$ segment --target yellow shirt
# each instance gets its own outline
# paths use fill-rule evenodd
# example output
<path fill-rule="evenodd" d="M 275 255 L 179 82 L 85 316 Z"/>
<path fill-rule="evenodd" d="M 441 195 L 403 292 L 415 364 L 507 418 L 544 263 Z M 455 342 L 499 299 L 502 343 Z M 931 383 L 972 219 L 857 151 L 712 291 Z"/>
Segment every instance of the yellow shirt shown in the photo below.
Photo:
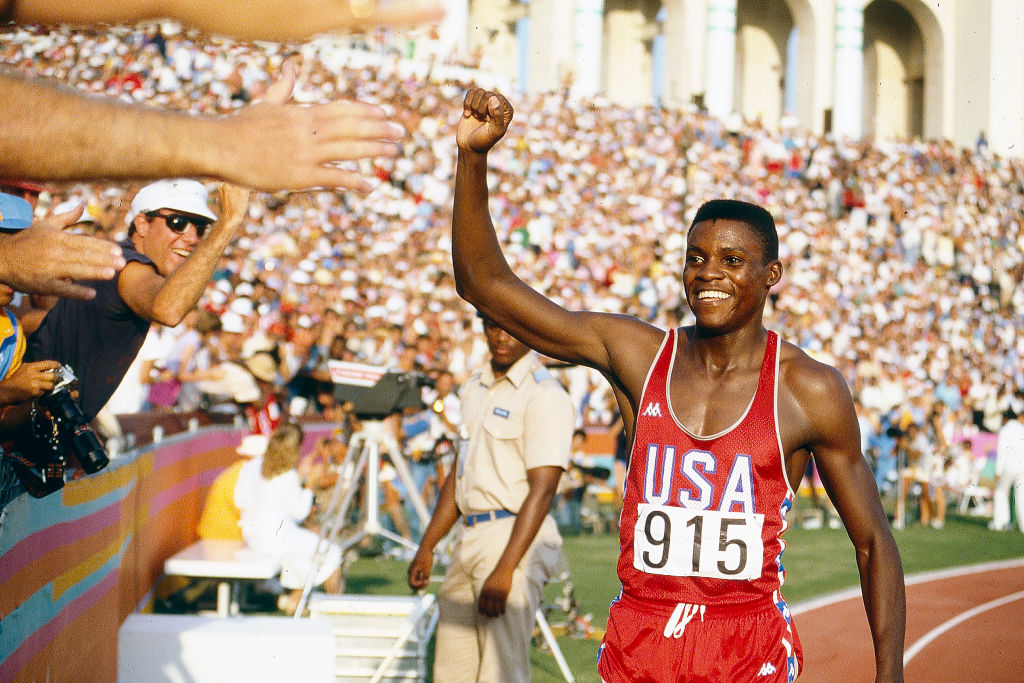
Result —
<path fill-rule="evenodd" d="M 3 308 L 3 315 L 0 315 L 0 379 L 5 379 L 21 365 L 26 346 L 26 340 L 21 327 L 17 319 L 11 311 Z"/>
<path fill-rule="evenodd" d="M 210 488 L 197 529 L 199 539 L 237 540 L 241 541 L 242 537 L 239 525 L 240 513 L 234 502 L 234 491 L 241 467 L 248 461 L 243 459 L 231 465 L 216 478 Z"/>

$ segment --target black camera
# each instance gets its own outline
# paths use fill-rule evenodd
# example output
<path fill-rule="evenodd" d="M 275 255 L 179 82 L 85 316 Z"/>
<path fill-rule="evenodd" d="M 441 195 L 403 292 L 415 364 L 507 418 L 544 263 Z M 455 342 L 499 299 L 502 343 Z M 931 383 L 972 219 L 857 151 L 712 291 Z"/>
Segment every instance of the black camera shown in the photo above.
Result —
<path fill-rule="evenodd" d="M 38 399 L 38 404 L 46 410 L 50 418 L 49 433 L 42 433 L 48 428 L 33 421 L 33 430 L 38 438 L 48 441 L 55 452 L 60 455 L 69 451 L 73 453 L 82 469 L 89 474 L 97 472 L 105 467 L 109 461 L 107 454 L 97 437 L 88 424 L 89 420 L 84 414 L 71 393 L 78 380 L 69 366 L 64 365 L 54 371 L 58 381 L 51 391 Z"/>
<path fill-rule="evenodd" d="M 334 394 L 339 403 L 352 402 L 354 413 L 361 419 L 378 420 L 407 408 L 421 409 L 425 407 L 422 396 L 422 387 L 433 387 L 433 380 L 423 374 L 414 372 L 388 371 L 381 375 L 374 385 L 357 385 L 336 382 L 334 386 Z"/>

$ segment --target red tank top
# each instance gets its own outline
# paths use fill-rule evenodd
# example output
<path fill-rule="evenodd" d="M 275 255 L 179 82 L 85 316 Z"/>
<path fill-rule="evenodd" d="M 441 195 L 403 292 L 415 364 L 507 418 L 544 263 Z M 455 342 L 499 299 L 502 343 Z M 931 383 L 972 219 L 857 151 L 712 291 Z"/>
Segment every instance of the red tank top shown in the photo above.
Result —
<path fill-rule="evenodd" d="M 740 608 L 764 604 L 768 596 L 780 601 L 777 591 L 785 578 L 781 557 L 785 545 L 780 536 L 787 527 L 785 513 L 792 507 L 793 493 L 787 480 L 776 415 L 777 375 L 780 344 L 776 333 L 769 333 L 757 387 L 749 406 L 737 423 L 718 434 L 702 437 L 691 434 L 675 419 L 668 391 L 678 333 L 670 330 L 648 374 L 637 415 L 620 525 L 620 555 L 618 573 L 625 596 L 668 606 L 680 603 Z"/>

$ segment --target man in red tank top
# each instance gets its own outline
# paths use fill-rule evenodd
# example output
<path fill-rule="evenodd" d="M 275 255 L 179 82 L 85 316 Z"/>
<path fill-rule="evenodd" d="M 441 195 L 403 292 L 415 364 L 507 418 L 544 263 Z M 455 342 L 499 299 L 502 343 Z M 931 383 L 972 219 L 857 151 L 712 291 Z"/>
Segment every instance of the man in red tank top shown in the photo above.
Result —
<path fill-rule="evenodd" d="M 618 573 L 623 589 L 613 604 L 598 661 L 599 674 L 608 683 L 686 681 L 788 681 L 799 675 L 801 647 L 781 593 L 783 534 L 796 487 L 812 455 L 855 546 L 874 646 L 877 681 L 901 681 L 905 617 L 905 595 L 900 558 L 869 469 L 860 451 L 859 427 L 849 389 L 838 371 L 813 359 L 762 326 L 767 293 L 782 277 L 774 219 L 763 207 L 734 200 L 712 200 L 698 209 L 688 232 L 682 285 L 696 324 L 667 332 L 630 316 L 567 310 L 529 287 L 512 272 L 502 254 L 488 212 L 487 153 L 506 132 L 513 116 L 512 106 L 499 94 L 473 88 L 466 95 L 457 134 L 458 153 L 453 222 L 453 262 L 459 293 L 485 315 L 541 354 L 599 369 L 612 385 L 632 447 L 624 492 Z"/>

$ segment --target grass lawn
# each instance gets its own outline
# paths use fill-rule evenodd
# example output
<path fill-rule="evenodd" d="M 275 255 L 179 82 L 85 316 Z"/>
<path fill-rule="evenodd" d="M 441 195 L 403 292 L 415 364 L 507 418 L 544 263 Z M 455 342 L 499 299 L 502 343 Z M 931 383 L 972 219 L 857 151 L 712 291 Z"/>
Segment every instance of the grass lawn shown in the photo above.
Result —
<path fill-rule="evenodd" d="M 988 531 L 985 519 L 965 517 L 949 514 L 945 528 L 939 530 L 914 526 L 895 533 L 907 575 L 937 569 L 1024 556 L 1024 534 Z M 783 592 L 790 604 L 859 585 L 859 580 L 852 546 L 844 530 L 824 528 L 813 530 L 793 527 L 784 535 L 788 545 L 784 555 L 787 577 Z M 618 538 L 612 535 L 583 535 L 565 537 L 564 550 L 580 615 L 589 614 L 598 635 L 606 625 L 609 602 L 619 591 L 615 568 L 618 551 Z M 409 594 L 405 581 L 406 563 L 378 558 L 363 558 L 353 563 L 347 575 L 347 593 Z M 597 683 L 595 660 L 600 637 L 595 634 L 594 640 L 560 636 L 557 643 L 579 683 Z M 532 649 L 533 679 L 536 683 L 552 683 L 563 680 L 553 656 L 543 648 Z M 553 604 L 561 593 L 564 584 L 556 582 L 547 586 L 545 603 Z M 554 627 L 564 620 L 564 612 L 554 608 L 547 617 Z M 439 584 L 433 582 L 429 590 L 436 591 Z"/>

